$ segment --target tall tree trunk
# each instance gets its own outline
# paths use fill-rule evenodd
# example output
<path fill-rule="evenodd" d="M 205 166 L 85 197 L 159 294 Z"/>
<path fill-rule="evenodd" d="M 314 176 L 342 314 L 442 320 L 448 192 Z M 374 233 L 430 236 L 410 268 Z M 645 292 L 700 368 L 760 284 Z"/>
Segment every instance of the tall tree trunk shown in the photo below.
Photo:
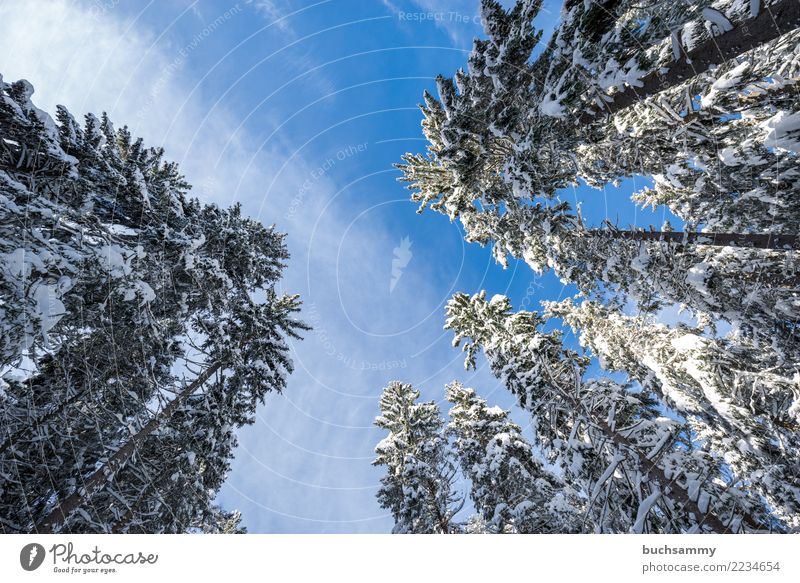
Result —
<path fill-rule="evenodd" d="M 594 236 L 606 236 L 611 238 L 624 240 L 670 242 L 701 245 L 722 246 L 780 250 L 800 250 L 800 235 L 768 234 L 748 233 L 744 234 L 734 233 L 714 233 L 667 231 L 622 230 L 611 229 L 592 229 L 588 232 Z M 800 4 L 799 0 L 792 0 Z"/>
<path fill-rule="evenodd" d="M 104 465 L 83 481 L 83 487 L 78 489 L 66 498 L 34 527 L 35 532 L 42 534 L 48 534 L 58 532 L 70 515 L 89 500 L 96 493 L 102 489 L 131 458 L 140 444 L 174 414 L 187 397 L 214 375 L 222 367 L 222 361 L 217 361 L 212 364 L 192 382 L 173 398 L 167 406 L 147 423 L 139 432 L 134 435 L 115 453 L 108 460 Z"/>
<path fill-rule="evenodd" d="M 578 118 L 579 123 L 588 124 L 601 115 L 613 114 L 637 102 L 683 82 L 706 70 L 713 65 L 718 65 L 743 53 L 775 39 L 795 29 L 800 27 L 800 2 L 796 0 L 781 0 L 769 6 L 763 7 L 757 17 L 742 22 L 732 30 L 712 38 L 686 53 L 663 74 L 659 71 L 652 72 L 641 79 L 642 87 L 629 87 L 616 95 L 599 110 L 584 111 Z"/>
<path fill-rule="evenodd" d="M 712 246 L 778 250 L 800 250 L 800 235 L 758 234 L 716 233 L 646 231 L 642 230 L 618 230 L 612 227 L 607 229 L 593 229 L 589 230 L 590 235 L 597 237 L 606 237 L 619 240 L 664 242 L 681 244 L 708 245 Z M 740 271 L 737 275 L 738 279 L 754 283 L 762 283 L 770 287 L 800 287 L 800 273 L 788 274 L 777 276 L 770 275 L 768 279 L 761 279 L 758 272 L 746 272 Z"/>

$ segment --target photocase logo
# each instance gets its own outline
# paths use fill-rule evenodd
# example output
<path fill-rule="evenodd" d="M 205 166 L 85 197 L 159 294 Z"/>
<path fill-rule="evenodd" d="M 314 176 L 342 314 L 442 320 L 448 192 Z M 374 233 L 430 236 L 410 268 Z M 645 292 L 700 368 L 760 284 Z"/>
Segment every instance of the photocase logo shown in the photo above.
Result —
<path fill-rule="evenodd" d="M 391 294 L 396 286 L 403 272 L 403 270 L 409 263 L 413 255 L 410 249 L 412 245 L 410 240 L 407 236 L 402 238 L 399 245 L 393 249 L 393 254 L 391 276 L 389 290 Z"/>
<path fill-rule="evenodd" d="M 40 567 L 45 558 L 45 550 L 43 546 L 37 543 L 30 543 L 23 547 L 20 553 L 20 563 L 23 569 L 27 571 L 33 571 Z"/>

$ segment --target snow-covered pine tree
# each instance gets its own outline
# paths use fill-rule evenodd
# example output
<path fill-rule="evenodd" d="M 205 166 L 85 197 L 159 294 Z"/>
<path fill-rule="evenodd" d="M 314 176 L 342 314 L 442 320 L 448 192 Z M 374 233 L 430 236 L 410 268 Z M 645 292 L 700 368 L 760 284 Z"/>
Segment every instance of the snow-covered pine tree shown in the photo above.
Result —
<path fill-rule="evenodd" d="M 204 530 L 206 523 L 222 520 L 221 510 L 214 505 L 214 498 L 225 478 L 236 441 L 228 409 L 223 400 L 227 397 L 219 386 L 211 385 L 201 393 L 191 395 L 153 434 L 138 440 L 135 454 L 97 494 L 89 499 L 70 524 L 70 531 L 98 531 L 112 524 L 111 531 L 123 533 L 170 533 Z"/>
<path fill-rule="evenodd" d="M 121 327 L 115 329 L 110 318 L 112 307 L 118 323 L 142 321 L 142 305 L 153 299 L 137 292 L 146 291 L 140 268 L 144 252 L 133 237 L 122 243 L 127 230 L 121 225 L 104 223 L 91 217 L 90 175 L 100 183 L 107 175 L 99 164 L 80 175 L 80 161 L 63 150 L 61 143 L 80 143 L 90 152 L 100 144 L 100 124 L 93 116 L 87 119 L 86 134 L 76 130 L 75 123 L 57 128 L 48 115 L 31 104 L 32 87 L 25 81 L 3 85 L 1 94 L 3 141 L 1 164 L 3 228 L 2 248 L 3 286 L 8 290 L 3 303 L 4 350 L 2 364 L 8 382 L 2 403 L 3 497 L 11 509 L 1 517 L 14 521 L 11 530 L 24 530 L 25 520 L 16 521 L 15 515 L 35 516 L 44 500 L 63 489 L 71 488 L 70 478 L 56 474 L 80 475 L 82 465 L 92 465 L 103 441 L 111 445 L 120 425 L 115 413 L 126 417 L 138 408 L 137 400 L 148 399 L 153 382 L 166 382 L 174 358 L 162 325 L 141 326 L 138 336 Z M 34 376 L 8 371 L 8 366 L 37 367 L 42 373 Z M 98 189 L 96 197 L 119 195 L 120 181 L 112 191 Z M 119 346 L 121 359 L 108 346 Z M 11 495 L 10 488 L 17 489 L 18 499 Z"/>
<path fill-rule="evenodd" d="M 800 69 L 799 31 L 795 31 L 735 59 L 617 113 L 612 119 L 588 126 L 576 153 L 578 174 L 596 186 L 637 173 L 653 176 L 655 184 L 633 195 L 634 201 L 654 207 L 664 203 L 685 222 L 684 228 L 691 233 L 696 227 L 707 233 L 729 232 L 770 234 L 783 233 L 794 241 L 800 228 L 800 182 L 795 158 L 800 146 L 792 137 L 792 124 L 798 110 L 796 83 Z M 608 257 L 608 262 L 601 261 L 593 275 L 627 292 L 643 311 L 668 303 L 688 305 L 700 320 L 726 320 L 752 334 L 752 341 L 773 345 L 789 362 L 799 360 L 795 323 L 800 315 L 797 302 L 798 278 L 795 254 L 748 249 L 648 245 L 621 245 L 608 241 L 593 245 L 595 258 Z M 669 233 L 673 237 L 693 242 L 682 233 Z M 614 228 L 609 237 L 625 233 Z M 634 269 L 625 274 L 628 264 Z"/>
<path fill-rule="evenodd" d="M 305 327 L 291 316 L 299 306 L 295 296 L 278 297 L 272 290 L 288 257 L 282 235 L 242 216 L 238 207 L 225 210 L 187 198 L 188 186 L 174 163 L 163 162 L 163 151 L 145 147 L 124 128 L 115 132 L 108 117 L 88 115 L 82 127 L 60 106 L 56 122 L 31 103 L 32 87 L 26 82 L 3 83 L 0 92 L 0 285 L 4 294 L 0 310 L 2 371 L 0 457 L 0 527 L 5 532 L 30 532 L 46 521 L 46 530 L 108 531 L 137 503 L 152 512 L 152 502 L 142 499 L 144 478 L 151 469 L 181 463 L 175 452 L 192 452 L 191 439 L 162 451 L 155 444 L 170 439 L 166 411 L 184 411 L 197 395 L 187 394 L 170 409 L 171 398 L 193 380 L 182 382 L 175 372 L 205 358 L 206 370 L 223 373 L 217 381 L 226 393 L 224 415 L 205 416 L 210 447 L 219 465 L 225 460 L 225 427 L 247 423 L 265 391 L 282 389 L 286 372 L 291 368 L 283 338 Z M 114 500 L 92 516 L 90 495 L 81 488 L 85 480 L 134 440 L 153 419 L 159 420 L 150 433 L 160 436 L 148 449 L 160 458 L 127 457 L 98 484 L 97 494 L 113 481 Z M 171 518 L 166 503 L 141 522 L 158 531 L 173 532 L 208 514 L 209 492 Z M 188 484 L 204 484 L 197 467 L 187 467 L 181 478 Z M 210 488 L 218 487 L 225 465 L 208 472 Z M 130 483 L 118 479 L 117 470 L 130 471 Z M 73 501 L 68 513 L 59 511 L 67 500 Z"/>
<path fill-rule="evenodd" d="M 527 0 L 506 13 L 496 1 L 483 2 L 487 40 L 477 40 L 466 72 L 458 71 L 454 80 L 438 79 L 441 103 L 426 93 L 424 131 L 430 143 L 428 156 L 407 155 L 402 166 L 406 179 L 422 192 L 414 198 L 452 215 L 473 210 L 475 200 L 483 210 L 548 196 L 582 178 L 595 186 L 636 174 L 656 175 L 661 181 L 697 191 L 692 202 L 663 199 L 693 228 L 701 224 L 708 231 L 789 233 L 793 238 L 778 244 L 796 246 L 798 218 L 792 202 L 796 197 L 793 165 L 784 152 L 797 150 L 796 139 L 791 138 L 797 110 L 798 31 L 792 31 L 708 72 L 698 69 L 690 79 L 609 119 L 602 115 L 592 123 L 575 124 L 576 117 L 592 100 L 604 101 L 624 86 L 635 86 L 646 71 L 661 72 L 673 62 L 673 45 L 691 47 L 739 22 L 760 5 L 746 6 L 740 2 L 660 3 L 644 5 L 624 0 L 566 3 L 558 30 L 542 55 L 532 63 L 527 62 L 539 36 L 530 22 L 539 10 L 539 1 Z M 760 9 L 764 15 L 785 1 Z M 657 200 L 644 194 L 638 198 L 643 202 Z"/>
<path fill-rule="evenodd" d="M 71 531 L 97 531 L 112 523 L 112 532 L 172 533 L 206 529 L 210 521 L 220 521 L 220 510 L 214 504 L 214 499 L 226 476 L 236 443 L 234 428 L 253 421 L 255 407 L 269 390 L 280 391 L 286 383 L 283 374 L 292 367 L 285 359 L 286 348 L 280 341 L 282 335 L 291 333 L 291 312 L 297 307 L 285 301 L 275 301 L 269 315 L 253 322 L 257 327 L 251 329 L 242 314 L 237 315 L 235 326 L 222 324 L 227 346 L 217 347 L 218 357 L 212 352 L 207 355 L 214 364 L 182 390 L 135 434 L 100 468 L 84 480 L 82 491 L 67 498 L 51 514 L 55 518 L 74 507 L 77 513 L 69 525 Z M 39 531 L 47 530 L 52 519 L 48 517 L 36 526 Z M 252 336 L 258 338 L 254 348 L 246 339 Z M 270 327 L 258 326 L 264 321 L 270 321 Z M 261 341 L 271 346 L 257 346 Z"/>
<path fill-rule="evenodd" d="M 706 232 L 764 233 L 796 235 L 800 229 L 800 214 L 797 210 L 800 197 L 796 159 L 800 144 L 794 135 L 798 109 L 797 79 L 800 72 L 800 31 L 795 31 L 711 70 L 697 75 L 685 83 L 618 112 L 611 119 L 588 126 L 586 137 L 576 150 L 578 173 L 593 185 L 603 185 L 620 177 L 640 174 L 654 176 L 654 186 L 644 188 L 633 197 L 636 202 L 652 206 L 665 204 L 686 223 L 686 230 L 701 228 Z"/>
<path fill-rule="evenodd" d="M 202 522 L 198 527 L 201 532 L 208 534 L 247 534 L 247 528 L 242 525 L 242 517 L 240 511 L 227 511 L 217 506 L 212 509 L 212 513 L 204 517 Z"/>
<path fill-rule="evenodd" d="M 800 428 L 800 406 L 797 363 L 783 362 L 771 347 L 761 347 L 729 338 L 707 338 L 698 330 L 682 324 L 673 329 L 643 316 L 627 316 L 596 302 L 586 301 L 577 305 L 571 300 L 544 303 L 545 315 L 560 318 L 580 334 L 580 342 L 591 349 L 605 369 L 625 372 L 647 390 L 662 395 L 668 405 L 686 420 L 698 441 L 732 469 L 736 480 L 749 490 L 759 493 L 769 504 L 774 514 L 789 527 L 800 528 L 800 441 L 797 436 Z"/>
<path fill-rule="evenodd" d="M 562 473 L 566 482 L 589 494 L 587 520 L 594 531 L 602 532 L 729 532 L 785 529 L 777 518 L 769 516 L 763 502 L 735 484 L 726 483 L 719 463 L 709 454 L 695 447 L 689 429 L 678 421 L 659 415 L 657 398 L 645 389 L 638 391 L 607 378 L 583 380 L 588 360 L 563 346 L 559 332 L 544 333 L 540 329 L 545 320 L 533 312 L 512 313 L 507 298 L 497 296 L 488 302 L 483 293 L 470 297 L 459 293 L 449 301 L 447 328 L 455 331 L 454 345 L 463 344 L 468 366 L 474 366 L 477 353 L 482 347 L 493 372 L 517 398 L 520 406 L 531 413 L 536 445 Z"/>
<path fill-rule="evenodd" d="M 687 305 L 700 320 L 725 320 L 750 331 L 757 342 L 777 342 L 792 360 L 799 353 L 795 323 L 800 315 L 798 269 L 795 254 L 771 249 L 798 245 L 800 185 L 795 162 L 796 139 L 792 138 L 798 103 L 794 85 L 800 65 L 799 32 L 792 32 L 724 65 L 616 114 L 576 128 L 567 112 L 580 107 L 580 99 L 594 83 L 606 91 L 633 81 L 648 66 L 657 66 L 669 53 L 665 23 L 684 23 L 684 42 L 699 34 L 714 34 L 716 23 L 706 33 L 687 21 L 686 5 L 643 6 L 628 2 L 567 4 L 562 23 L 548 49 L 532 65 L 526 62 L 537 36 L 530 23 L 539 3 L 522 1 L 508 14 L 494 1 L 483 4 L 488 40 L 476 42 L 468 72 L 458 71 L 454 81 L 438 79 L 441 102 L 425 94 L 423 130 L 429 142 L 428 155 L 407 155 L 401 168 L 423 210 L 427 206 L 461 220 L 468 241 L 494 242 L 495 258 L 504 263 L 506 252 L 525 260 L 537 271 L 552 267 L 562 279 L 578 284 L 582 291 L 621 292 L 646 312 L 671 304 Z M 657 186 L 634 195 L 641 204 L 666 204 L 687 223 L 685 232 L 591 228 L 563 202 L 536 201 L 538 194 L 547 198 L 579 177 L 597 186 L 633 174 L 653 174 Z M 560 84 L 570 89 L 557 101 L 551 88 Z M 745 17 L 738 4 L 731 6 L 733 21 Z M 597 19 L 590 14 L 612 9 L 613 18 Z M 702 20 L 715 14 L 713 7 L 697 12 Z M 581 70 L 583 83 L 569 83 Z M 642 11 L 663 10 L 647 17 Z"/>
<path fill-rule="evenodd" d="M 700 225 L 706 232 L 787 235 L 777 246 L 796 246 L 800 224 L 798 182 L 794 159 L 800 146 L 793 136 L 798 108 L 796 81 L 800 67 L 800 31 L 795 30 L 709 71 L 695 70 L 691 79 L 651 99 L 641 99 L 618 115 L 575 125 L 574 119 L 590 100 L 603 100 L 623 86 L 635 85 L 644 71 L 662 72 L 671 63 L 673 43 L 692 45 L 726 27 L 721 22 L 739 22 L 751 10 L 759 11 L 760 3 L 749 6 L 737 2 L 652 4 L 616 0 L 603 3 L 567 2 L 558 28 L 546 51 L 532 64 L 527 64 L 528 54 L 507 49 L 524 32 L 532 41 L 537 37 L 529 20 L 538 10 L 538 2 L 522 2 L 510 13 L 488 1 L 484 17 L 490 40 L 476 43 L 467 73 L 458 71 L 454 82 L 439 79 L 441 104 L 427 94 L 425 132 L 431 145 L 428 157 L 410 155 L 402 167 L 423 204 L 442 198 L 433 208 L 445 208 L 453 218 L 460 210 L 474 212 L 474 200 L 482 211 L 514 207 L 539 195 L 550 196 L 579 177 L 598 187 L 626 176 L 641 174 L 655 176 L 656 192 L 646 188 L 634 198 L 645 204 L 669 204 L 690 232 Z M 715 237 L 718 244 L 760 246 L 747 238 Z M 425 178 L 449 173 L 450 179 L 425 184 Z M 766 16 L 786 2 L 776 2 L 760 10 Z M 499 82 L 513 71 L 515 84 Z M 629 238 L 630 234 L 617 229 L 612 236 Z M 487 45 L 494 48 L 486 58 Z M 488 107 L 496 99 L 501 105 Z M 682 27 L 682 34 L 670 35 Z"/>
<path fill-rule="evenodd" d="M 560 60 L 572 67 L 583 68 L 595 53 L 608 51 L 608 46 L 622 48 L 624 52 L 613 52 L 613 61 L 602 63 L 606 88 L 595 88 L 595 109 L 582 112 L 578 117 L 580 123 L 588 123 L 598 116 L 616 112 L 707 70 L 792 32 L 800 26 L 800 8 L 791 0 L 754 0 L 747 2 L 720 0 L 711 2 L 675 3 L 641 3 L 618 0 L 584 3 L 569 0 L 565 5 L 560 32 L 572 30 L 571 37 L 580 48 L 572 54 L 562 52 Z M 640 44 L 639 51 L 630 44 L 629 38 L 635 38 Z M 556 41 L 551 45 L 563 49 L 567 43 Z M 587 67 L 596 71 L 600 67 Z"/>
<path fill-rule="evenodd" d="M 736 126 L 736 112 L 746 111 L 746 117 L 760 123 L 782 112 L 773 108 L 777 99 L 795 99 L 792 58 L 797 44 L 797 32 L 789 32 L 777 41 L 758 46 L 757 53 L 729 61 L 709 74 L 700 69 L 692 71 L 693 83 L 670 88 L 669 105 L 638 95 L 646 115 L 659 128 L 639 131 L 625 118 L 575 122 L 592 103 L 606 103 L 624 87 L 637 87 L 646 73 L 664 74 L 685 45 L 693 47 L 748 17 L 749 8 L 736 1 L 644 4 L 627 0 L 600 2 L 566 2 L 554 37 L 536 61 L 528 62 L 540 35 L 531 24 L 540 8 L 539 0 L 522 0 L 508 13 L 496 1 L 483 2 L 483 16 L 488 40 L 476 40 L 467 71 L 458 71 L 453 80 L 440 77 L 437 82 L 441 103 L 426 95 L 426 114 L 440 118 L 427 129 L 440 135 L 434 160 L 446 165 L 471 201 L 481 196 L 489 201 L 499 195 L 491 190 L 499 172 L 515 198 L 527 199 L 540 195 L 550 196 L 579 176 L 596 185 L 633 174 L 663 173 L 678 152 L 700 141 L 715 152 L 713 138 Z M 604 158 L 596 154 L 601 144 L 616 155 Z M 691 98 L 708 93 L 699 109 Z M 757 31 L 747 26 L 749 41 L 758 38 Z M 713 98 L 734 97 L 712 107 Z M 751 71 L 741 80 L 743 60 Z M 784 133 L 792 128 L 780 115 Z M 424 163 L 424 158 L 411 159 L 409 165 Z M 761 10 L 767 19 L 773 5 Z M 741 100 L 742 88 L 748 88 L 746 100 Z"/>
<path fill-rule="evenodd" d="M 540 35 L 533 29 L 531 21 L 540 8 L 539 0 L 522 0 L 508 13 L 495 1 L 483 2 L 483 18 L 489 39 L 476 41 L 466 72 L 459 70 L 453 80 L 440 77 L 437 81 L 441 102 L 425 94 L 426 134 L 432 146 L 428 157 L 408 155 L 403 167 L 407 174 L 416 169 L 421 174 L 443 165 L 460 191 L 445 204 L 451 212 L 480 199 L 482 205 L 552 195 L 560 188 L 572 184 L 578 176 L 596 185 L 634 174 L 666 173 L 678 153 L 689 154 L 699 142 L 718 164 L 715 139 L 740 125 L 751 126 L 769 120 L 780 143 L 793 124 L 785 117 L 797 109 L 779 101 L 796 99 L 795 82 L 797 32 L 790 32 L 777 41 L 758 47 L 757 53 L 733 59 L 709 73 L 695 69 L 692 83 L 670 88 L 669 99 L 645 99 L 639 93 L 640 115 L 651 120 L 651 127 L 640 129 L 625 116 L 575 124 L 577 117 L 592 101 L 605 102 L 624 86 L 636 86 L 647 71 L 662 73 L 673 63 L 673 44 L 693 46 L 746 17 L 750 8 L 737 1 L 644 4 L 625 0 L 566 2 L 560 24 L 546 50 L 532 63 L 527 62 Z M 420 201 L 438 198 L 443 191 L 434 189 Z M 750 123 L 736 124 L 741 111 Z M 597 152 L 614 152 L 614 156 L 598 156 Z M 498 189 L 498 173 L 506 187 Z M 694 95 L 704 95 L 702 102 L 694 102 Z M 771 15 L 772 5 L 761 12 Z M 755 31 L 747 36 L 751 40 L 758 37 Z"/>
<path fill-rule="evenodd" d="M 563 104 L 583 123 L 589 123 L 595 115 L 612 113 L 682 82 L 695 75 L 784 35 L 800 26 L 800 9 L 788 0 L 756 0 L 750 3 L 731 0 L 703 0 L 691 3 L 637 2 L 630 0 L 607 0 L 595 1 L 567 0 L 564 4 L 559 25 L 548 47 L 546 74 L 541 85 L 551 93 L 543 100 L 557 106 Z M 580 103 L 593 107 L 589 112 L 575 106 Z"/>
<path fill-rule="evenodd" d="M 386 474 L 381 480 L 381 487 L 377 494 L 379 505 L 391 512 L 395 522 L 394 533 L 437 533 L 442 534 L 460 532 L 461 528 L 453 519 L 463 504 L 463 500 L 454 491 L 453 486 L 457 470 L 449 454 L 446 438 L 443 433 L 444 421 L 435 402 L 417 403 L 420 393 L 409 384 L 393 381 L 386 386 L 380 398 L 380 414 L 375 420 L 375 425 L 390 432 L 375 448 L 376 458 L 373 465 L 386 466 Z"/>
<path fill-rule="evenodd" d="M 453 405 L 450 411 L 447 432 L 453 441 L 453 447 L 463 474 L 468 479 L 471 489 L 471 498 L 480 518 L 467 525 L 466 530 L 497 533 L 573 533 L 582 531 L 585 500 L 565 482 L 544 468 L 542 462 L 536 458 L 533 448 L 521 433 L 520 427 L 510 420 L 508 412 L 498 407 L 490 407 L 472 390 L 455 381 L 446 387 L 446 399 Z"/>
<path fill-rule="evenodd" d="M 460 215 L 468 240 L 484 244 L 493 242 L 494 257 L 504 264 L 507 253 L 523 259 L 538 273 L 550 268 L 565 282 L 575 283 L 583 293 L 603 298 L 613 293 L 622 302 L 632 302 L 643 312 L 654 312 L 666 306 L 685 305 L 703 322 L 727 321 L 748 332 L 754 341 L 773 346 L 789 363 L 800 360 L 800 345 L 795 326 L 800 310 L 797 292 L 800 280 L 796 275 L 796 258 L 792 253 L 726 248 L 719 250 L 709 246 L 684 244 L 680 242 L 639 241 L 614 238 L 613 226 L 599 232 L 588 229 L 580 218 L 571 214 L 567 203 L 547 205 L 538 203 L 498 215 L 485 212 L 465 212 Z"/>

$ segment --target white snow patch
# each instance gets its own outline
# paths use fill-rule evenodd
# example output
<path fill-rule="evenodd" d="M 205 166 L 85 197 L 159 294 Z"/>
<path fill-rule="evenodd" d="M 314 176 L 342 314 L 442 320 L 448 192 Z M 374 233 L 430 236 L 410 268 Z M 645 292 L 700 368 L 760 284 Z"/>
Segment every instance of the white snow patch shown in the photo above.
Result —
<path fill-rule="evenodd" d="M 707 7 L 702 10 L 702 14 L 705 19 L 718 28 L 721 33 L 727 32 L 733 29 L 733 26 L 726 16 L 721 12 L 715 9 Z"/>
<path fill-rule="evenodd" d="M 134 236 L 138 235 L 137 231 L 123 225 L 115 224 L 107 225 L 108 231 L 115 235 Z"/>
<path fill-rule="evenodd" d="M 704 338 L 694 334 L 687 334 L 680 337 L 672 339 L 671 342 L 672 346 L 677 350 L 683 352 L 697 350 L 702 350 L 705 345 L 706 341 Z"/>
<path fill-rule="evenodd" d="M 711 265 L 706 262 L 702 262 L 697 264 L 696 264 L 689 269 L 685 280 L 687 284 L 695 288 L 699 292 L 704 295 L 710 295 L 710 292 L 706 286 L 709 276 L 708 270 Z"/>
<path fill-rule="evenodd" d="M 643 531 L 644 523 L 646 516 L 661 496 L 660 490 L 656 490 L 645 499 L 642 502 L 639 506 L 636 519 L 632 529 L 634 533 L 641 534 Z"/>
<path fill-rule="evenodd" d="M 505 296 L 501 294 L 495 294 L 490 300 L 490 305 L 493 305 L 504 302 L 506 300 L 506 296 Z"/>
<path fill-rule="evenodd" d="M 701 107 L 706 108 L 712 106 L 715 101 L 718 94 L 734 87 L 741 81 L 741 77 L 750 69 L 750 62 L 746 61 L 741 63 L 731 70 L 724 74 L 713 83 L 707 94 L 701 97 Z"/>
<path fill-rule="evenodd" d="M 100 261 L 102 266 L 109 272 L 111 276 L 116 278 L 126 276 L 132 272 L 131 261 L 136 254 L 130 253 L 127 249 L 115 244 L 113 245 L 104 245 L 97 250 L 97 256 Z"/>
<path fill-rule="evenodd" d="M 790 113 L 786 111 L 781 111 L 760 125 L 761 129 L 767 133 L 763 139 L 765 146 L 773 148 L 777 148 L 790 151 L 796 153 L 800 153 L 800 112 Z"/>
<path fill-rule="evenodd" d="M 129 301 L 135 299 L 137 295 L 141 296 L 143 304 L 147 304 L 151 302 L 156 298 L 156 294 L 150 285 L 143 281 L 139 280 L 124 291 L 124 300 Z"/>
<path fill-rule="evenodd" d="M 548 94 L 538 107 L 543 115 L 551 117 L 562 118 L 565 116 L 565 112 L 564 108 L 560 102 L 552 97 L 552 94 Z"/>
<path fill-rule="evenodd" d="M 29 277 L 32 267 L 36 267 L 44 271 L 44 267 L 42 262 L 34 252 L 22 248 L 18 248 L 11 252 L 0 256 L 7 269 L 12 276 L 18 278 L 25 278 Z"/>
<path fill-rule="evenodd" d="M 742 164 L 737 158 L 735 149 L 731 147 L 725 147 L 718 152 L 718 156 L 722 163 L 728 166 L 737 166 Z"/>
<path fill-rule="evenodd" d="M 60 298 L 60 286 L 56 285 L 51 285 L 39 284 L 35 288 L 32 294 L 35 304 L 40 327 L 40 331 L 46 344 L 48 343 L 48 333 L 58 322 L 65 314 L 65 307 Z"/>
<path fill-rule="evenodd" d="M 649 254 L 646 247 L 642 245 L 639 255 L 631 262 L 630 267 L 636 271 L 643 273 L 650 261 Z"/>

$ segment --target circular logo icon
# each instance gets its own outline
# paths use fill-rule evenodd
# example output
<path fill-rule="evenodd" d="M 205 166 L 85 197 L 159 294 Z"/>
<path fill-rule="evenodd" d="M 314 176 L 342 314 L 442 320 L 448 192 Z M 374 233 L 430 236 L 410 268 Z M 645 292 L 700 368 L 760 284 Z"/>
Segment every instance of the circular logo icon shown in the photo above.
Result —
<path fill-rule="evenodd" d="M 30 543 L 23 547 L 20 553 L 20 563 L 23 569 L 27 571 L 33 571 L 40 567 L 45 558 L 45 550 L 43 546 L 37 543 Z"/>

